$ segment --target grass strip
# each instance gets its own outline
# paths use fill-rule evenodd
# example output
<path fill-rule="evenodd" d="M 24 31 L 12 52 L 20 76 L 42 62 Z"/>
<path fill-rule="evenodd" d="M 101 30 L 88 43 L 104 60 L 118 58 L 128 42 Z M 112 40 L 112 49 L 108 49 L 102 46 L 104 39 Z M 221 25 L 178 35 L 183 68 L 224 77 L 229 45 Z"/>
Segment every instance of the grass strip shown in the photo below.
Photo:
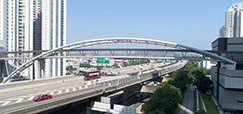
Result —
<path fill-rule="evenodd" d="M 206 110 L 207 108 L 207 113 L 210 114 L 220 114 L 217 108 L 212 99 L 210 95 L 205 95 L 207 94 L 200 93 L 201 96 L 205 104 Z"/>

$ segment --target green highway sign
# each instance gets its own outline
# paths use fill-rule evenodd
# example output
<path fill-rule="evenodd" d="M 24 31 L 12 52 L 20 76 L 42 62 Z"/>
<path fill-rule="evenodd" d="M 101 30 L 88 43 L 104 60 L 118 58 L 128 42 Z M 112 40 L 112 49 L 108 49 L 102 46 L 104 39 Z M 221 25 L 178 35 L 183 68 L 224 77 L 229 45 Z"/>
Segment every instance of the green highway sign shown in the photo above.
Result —
<path fill-rule="evenodd" d="M 104 58 L 97 58 L 97 64 L 109 64 L 109 60 L 107 60 Z"/>

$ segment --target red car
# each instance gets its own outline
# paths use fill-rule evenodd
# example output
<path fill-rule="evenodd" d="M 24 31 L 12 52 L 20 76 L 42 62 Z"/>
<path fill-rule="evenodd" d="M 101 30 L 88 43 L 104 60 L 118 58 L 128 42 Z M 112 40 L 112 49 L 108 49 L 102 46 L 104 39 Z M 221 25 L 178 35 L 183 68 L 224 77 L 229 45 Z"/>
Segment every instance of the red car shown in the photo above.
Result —
<path fill-rule="evenodd" d="M 44 93 L 46 94 L 41 94 L 33 98 L 34 101 L 38 101 L 46 99 L 52 98 L 52 95 L 50 94 Z"/>

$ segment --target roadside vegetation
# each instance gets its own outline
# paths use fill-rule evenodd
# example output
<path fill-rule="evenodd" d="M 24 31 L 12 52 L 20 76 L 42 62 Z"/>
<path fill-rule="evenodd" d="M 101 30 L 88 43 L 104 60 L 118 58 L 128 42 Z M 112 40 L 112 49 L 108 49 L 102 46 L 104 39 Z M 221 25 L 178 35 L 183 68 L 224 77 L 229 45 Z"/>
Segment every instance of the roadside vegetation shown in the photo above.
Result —
<path fill-rule="evenodd" d="M 199 68 L 197 62 L 195 61 L 189 61 L 183 70 L 173 72 L 171 75 L 171 79 L 167 82 L 162 84 L 162 85 L 157 88 L 154 94 L 150 99 L 149 101 L 145 103 L 142 107 L 142 109 L 145 113 L 146 114 L 174 114 L 178 106 L 178 105 L 182 99 L 181 94 L 183 94 L 187 88 L 191 86 L 196 85 L 201 93 L 205 93 L 209 91 L 211 88 L 212 81 L 205 75 L 210 75 L 210 70 L 203 68 Z M 165 91 L 167 92 L 174 91 L 173 95 L 169 93 L 165 95 Z M 175 100 L 170 100 L 172 99 L 177 99 Z M 167 100 L 163 99 L 168 99 L 168 102 Z M 165 108 L 162 107 L 167 107 Z"/>
<path fill-rule="evenodd" d="M 153 95 L 148 102 L 147 102 L 142 106 L 142 110 L 146 113 L 144 114 L 174 114 L 174 110 L 177 108 L 178 104 L 180 101 L 182 97 L 180 90 L 174 86 L 170 84 L 166 83 L 161 86 L 159 86 L 156 90 Z"/>
<path fill-rule="evenodd" d="M 112 65 L 112 67 L 113 69 L 120 68 L 118 64 L 116 63 Z"/>
<path fill-rule="evenodd" d="M 212 96 L 202 93 L 200 94 L 205 104 L 206 109 L 208 114 L 220 114 L 218 110 L 211 97 Z"/>
<path fill-rule="evenodd" d="M 80 67 L 89 68 L 94 67 L 92 65 L 88 64 L 79 64 Z"/>

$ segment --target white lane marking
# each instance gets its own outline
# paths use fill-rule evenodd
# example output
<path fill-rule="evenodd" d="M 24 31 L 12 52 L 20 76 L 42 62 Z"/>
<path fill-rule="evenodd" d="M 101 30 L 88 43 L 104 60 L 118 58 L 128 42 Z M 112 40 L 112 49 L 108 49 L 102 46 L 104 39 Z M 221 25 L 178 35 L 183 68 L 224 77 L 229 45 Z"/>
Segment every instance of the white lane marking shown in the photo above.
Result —
<path fill-rule="evenodd" d="M 14 103 L 18 103 L 22 101 L 23 99 L 24 98 L 20 99 Z"/>
<path fill-rule="evenodd" d="M 69 92 L 69 89 L 66 89 L 66 93 Z"/>
<path fill-rule="evenodd" d="M 73 91 L 76 91 L 76 88 L 74 86 Z"/>
<path fill-rule="evenodd" d="M 52 95 L 55 93 L 53 92 L 49 93 Z"/>
<path fill-rule="evenodd" d="M 60 94 L 62 93 L 62 90 L 61 90 L 57 93 Z"/>
<path fill-rule="evenodd" d="M 79 90 L 83 89 L 82 88 L 82 86 L 79 86 Z"/>
<path fill-rule="evenodd" d="M 85 84 L 85 88 L 88 88 L 87 84 L 86 86 Z"/>
<path fill-rule="evenodd" d="M 2 106 L 6 105 L 12 101 L 6 101 L 5 103 L 0 106 Z"/>
<path fill-rule="evenodd" d="M 35 96 L 33 96 L 29 98 L 28 101 L 33 99 Z"/>

